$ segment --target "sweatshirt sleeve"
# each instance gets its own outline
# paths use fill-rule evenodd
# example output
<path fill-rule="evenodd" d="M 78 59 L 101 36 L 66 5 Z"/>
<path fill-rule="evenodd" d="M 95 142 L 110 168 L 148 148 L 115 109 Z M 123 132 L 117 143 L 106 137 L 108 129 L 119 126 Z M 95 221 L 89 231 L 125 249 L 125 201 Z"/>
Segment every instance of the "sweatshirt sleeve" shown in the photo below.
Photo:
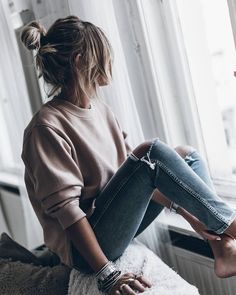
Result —
<path fill-rule="evenodd" d="M 79 206 L 79 200 L 81 195 L 81 191 L 83 187 L 83 179 L 79 167 L 74 160 L 71 154 L 71 149 L 69 144 L 62 136 L 49 126 L 35 126 L 23 145 L 22 158 L 25 165 L 25 169 L 33 182 L 34 196 L 40 201 L 42 209 L 46 215 L 57 218 L 63 229 L 65 229 L 85 216 L 87 215 Z"/>

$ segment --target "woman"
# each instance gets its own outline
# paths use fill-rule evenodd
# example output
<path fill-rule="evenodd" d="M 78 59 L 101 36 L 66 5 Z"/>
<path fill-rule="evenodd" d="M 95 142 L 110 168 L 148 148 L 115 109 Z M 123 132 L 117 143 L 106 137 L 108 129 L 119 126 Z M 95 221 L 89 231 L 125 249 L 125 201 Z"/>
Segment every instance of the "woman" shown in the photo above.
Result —
<path fill-rule="evenodd" d="M 42 106 L 25 129 L 22 156 L 25 166 L 25 182 L 30 200 L 44 231 L 45 244 L 60 257 L 62 262 L 87 273 L 95 273 L 99 289 L 110 294 L 134 294 L 152 286 L 147 278 L 131 273 L 122 274 L 114 266 L 113 261 L 120 257 L 133 238 L 142 232 L 158 215 L 165 206 L 174 210 L 188 220 L 194 229 L 209 241 L 215 256 L 215 272 L 218 277 L 228 277 L 236 274 L 236 247 L 234 241 L 236 234 L 236 213 L 217 196 L 203 161 L 194 148 L 187 146 L 172 149 L 158 139 L 154 138 L 139 145 L 133 151 L 126 140 L 127 134 L 122 130 L 110 107 L 96 96 L 98 87 L 109 84 L 112 77 L 112 49 L 103 31 L 91 23 L 83 21 L 74 16 L 58 19 L 47 31 L 37 22 L 32 22 L 23 29 L 21 38 L 28 50 L 36 50 L 36 64 L 45 81 L 52 86 L 49 96 L 54 97 Z"/>

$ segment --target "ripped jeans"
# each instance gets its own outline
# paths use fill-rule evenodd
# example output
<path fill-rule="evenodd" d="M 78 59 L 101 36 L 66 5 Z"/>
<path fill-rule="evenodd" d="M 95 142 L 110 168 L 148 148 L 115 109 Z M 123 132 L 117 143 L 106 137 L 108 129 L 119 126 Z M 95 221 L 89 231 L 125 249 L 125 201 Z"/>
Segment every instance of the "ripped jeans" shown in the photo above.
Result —
<path fill-rule="evenodd" d="M 96 207 L 94 212 L 88 220 L 104 253 L 108 259 L 113 261 L 119 258 L 132 240 L 150 225 L 163 209 L 163 206 L 151 199 L 153 191 L 156 188 L 172 201 L 184 208 L 206 225 L 208 229 L 219 234 L 223 233 L 236 217 L 236 212 L 232 209 L 217 196 L 204 162 L 196 150 L 189 153 L 184 159 L 179 156 L 176 151 L 158 139 L 154 138 L 148 151 L 144 156 L 139 159 L 132 152 L 126 159 L 105 186 L 96 199 L 95 204 Z M 93 273 L 92 269 L 71 243 L 71 248 L 74 268 L 78 269 L 86 273 Z"/>

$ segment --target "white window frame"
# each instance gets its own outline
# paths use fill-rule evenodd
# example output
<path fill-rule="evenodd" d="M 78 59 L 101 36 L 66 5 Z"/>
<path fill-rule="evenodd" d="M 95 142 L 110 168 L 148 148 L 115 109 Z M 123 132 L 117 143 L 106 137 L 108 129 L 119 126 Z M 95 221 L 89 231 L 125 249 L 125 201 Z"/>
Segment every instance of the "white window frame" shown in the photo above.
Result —
<path fill-rule="evenodd" d="M 180 144 L 189 144 L 195 146 L 203 156 L 207 159 L 213 180 L 219 195 L 229 201 L 235 202 L 236 183 L 232 180 L 225 180 L 226 177 L 220 178 L 219 175 L 229 176 L 229 166 L 225 160 L 222 166 L 222 159 L 216 155 L 227 153 L 223 125 L 219 111 L 212 103 L 212 99 L 213 83 L 208 76 L 208 81 L 212 86 L 206 93 L 205 82 L 202 78 L 200 91 L 196 91 L 196 87 L 197 79 L 201 78 L 199 73 L 198 62 L 191 60 L 187 54 L 183 38 L 181 25 L 178 16 L 176 2 L 173 0 L 153 0 L 145 1 L 141 0 L 137 1 L 128 0 L 127 5 L 128 17 L 133 36 L 135 47 L 133 49 L 144 69 L 144 84 L 148 89 L 152 89 L 145 98 L 138 95 L 136 97 L 138 103 L 144 100 L 152 106 L 150 116 L 140 115 L 141 119 L 152 126 L 153 118 L 158 118 L 157 126 L 153 126 L 153 132 L 172 146 Z M 203 111 L 207 104 L 211 114 L 211 121 L 206 116 L 206 112 Z M 219 140 L 215 146 L 214 141 L 216 131 Z M 137 71 L 130 76 L 138 77 Z M 218 125 L 213 124 L 213 120 Z M 192 77 L 193 72 L 195 76 Z"/>

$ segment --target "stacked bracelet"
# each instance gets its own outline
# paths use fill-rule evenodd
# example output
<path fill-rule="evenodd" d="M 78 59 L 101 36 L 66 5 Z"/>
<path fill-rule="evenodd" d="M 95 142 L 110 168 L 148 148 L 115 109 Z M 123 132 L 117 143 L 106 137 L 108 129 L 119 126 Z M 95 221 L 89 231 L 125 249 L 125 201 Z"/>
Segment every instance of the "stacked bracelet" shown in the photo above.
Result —
<path fill-rule="evenodd" d="M 121 276 L 121 271 L 117 271 L 119 270 L 115 271 L 114 272 L 110 277 L 105 279 L 103 282 L 98 281 L 98 289 L 102 291 L 107 292 L 114 286 Z"/>
<path fill-rule="evenodd" d="M 98 289 L 101 291 L 107 292 L 108 291 L 112 288 L 119 279 L 121 276 L 121 271 L 117 270 L 116 270 L 115 266 L 112 261 L 108 261 L 108 263 L 101 268 L 96 274 L 96 276 L 98 284 Z"/>
<path fill-rule="evenodd" d="M 103 280 L 111 273 L 115 270 L 116 270 L 116 269 L 112 261 L 108 261 L 96 274 L 96 278 L 102 280 Z"/>

